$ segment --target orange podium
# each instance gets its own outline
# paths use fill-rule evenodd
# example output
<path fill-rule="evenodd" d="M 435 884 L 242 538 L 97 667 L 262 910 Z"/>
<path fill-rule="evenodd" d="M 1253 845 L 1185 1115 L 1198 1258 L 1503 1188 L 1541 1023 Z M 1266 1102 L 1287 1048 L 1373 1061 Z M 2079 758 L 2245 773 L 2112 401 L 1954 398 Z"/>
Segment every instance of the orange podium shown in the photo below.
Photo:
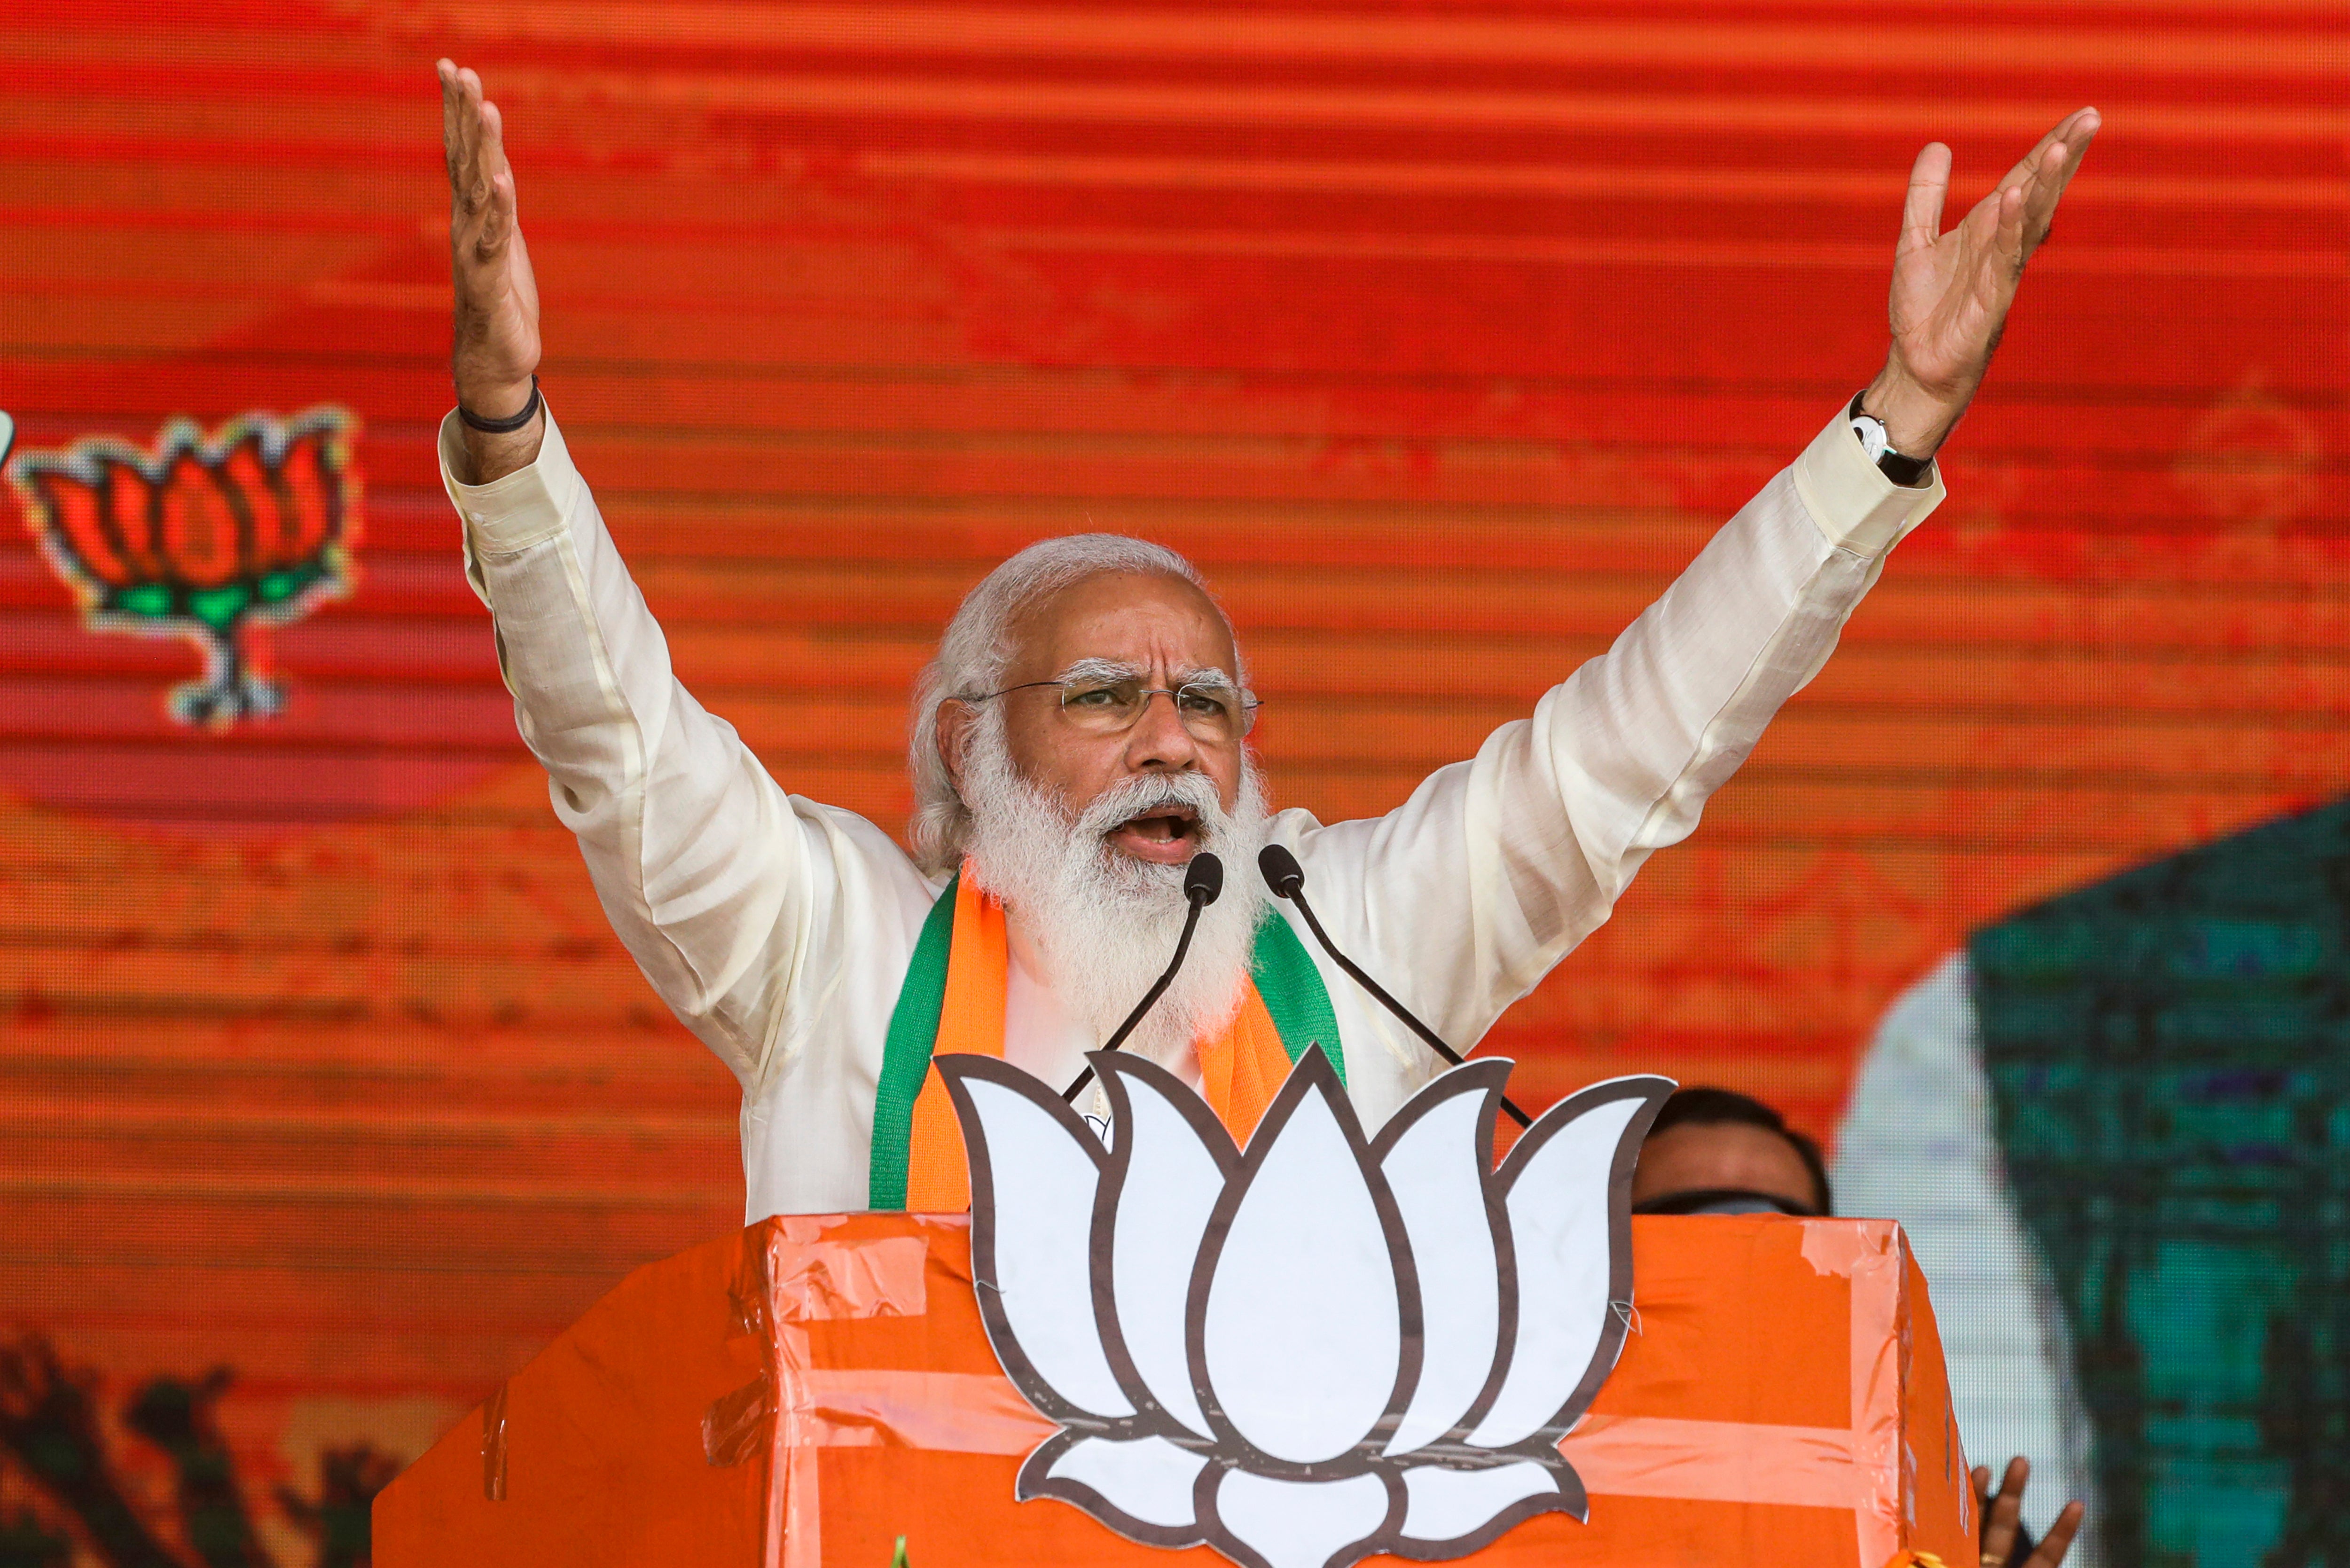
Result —
<path fill-rule="evenodd" d="M 902 1541 L 908 1568 L 1223 1562 L 1206 1546 L 1175 1552 L 1131 1542 L 1062 1501 L 1014 1501 L 1014 1472 L 1058 1428 L 1030 1407 L 1002 1371 L 976 1307 L 966 1216 L 779 1217 L 637 1272 L 414 1464 L 375 1504 L 376 1561 L 384 1568 L 563 1568 L 657 1564 L 712 1568 L 889 1567 Z M 1620 1359 L 1589 1411 L 1559 1447 L 1589 1493 L 1588 1521 L 1541 1513 L 1461 1562 L 1659 1567 L 1974 1565 L 1974 1515 L 1925 1282 L 1893 1222 L 1769 1217 L 1634 1218 L 1635 1313 Z"/>

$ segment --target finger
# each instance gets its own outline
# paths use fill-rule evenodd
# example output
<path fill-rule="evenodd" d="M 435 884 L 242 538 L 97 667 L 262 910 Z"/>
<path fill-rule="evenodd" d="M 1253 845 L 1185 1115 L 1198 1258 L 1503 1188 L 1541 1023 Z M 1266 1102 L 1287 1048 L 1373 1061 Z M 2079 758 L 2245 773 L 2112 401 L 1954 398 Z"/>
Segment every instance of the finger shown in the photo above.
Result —
<path fill-rule="evenodd" d="M 2023 188 L 2012 188 L 2001 194 L 1994 240 L 1996 254 L 2004 265 L 2006 278 L 2010 284 L 2020 274 L 2024 264 L 2026 249 L 2024 239 L 2029 194 Z"/>
<path fill-rule="evenodd" d="M 1898 249 L 1905 252 L 1920 248 L 1930 248 L 1941 235 L 1941 219 L 1946 202 L 1952 161 L 1950 149 L 1939 141 L 1923 148 L 1913 163 L 1904 206 L 1902 231 Z"/>
<path fill-rule="evenodd" d="M 2047 149 L 2032 180 L 2022 187 L 2023 196 L 2019 264 L 2027 259 L 2053 223 L 2053 218 L 2071 150 L 2065 143 L 2058 142 Z"/>
<path fill-rule="evenodd" d="M 2060 1568 L 2085 1518 L 2085 1509 L 2082 1502 L 2075 1501 L 2068 1503 L 2050 1528 L 2047 1534 L 2025 1563 L 2022 1568 Z"/>
<path fill-rule="evenodd" d="M 459 117 L 461 109 L 462 97 L 457 81 L 456 68 L 452 61 L 444 58 L 436 63 L 436 72 L 441 86 L 443 118 L 444 158 L 452 187 L 457 178 L 460 140 Z"/>
<path fill-rule="evenodd" d="M 1988 1466 L 1975 1466 L 1970 1473 L 1976 1497 L 1987 1506 L 1991 1495 Z"/>
<path fill-rule="evenodd" d="M 2053 210 L 2054 192 L 2070 151 L 2065 143 L 2059 141 L 2051 144 L 2039 154 L 2037 162 L 2029 178 L 2013 188 L 2022 192 L 2028 217 L 2036 217 L 2043 209 Z"/>
<path fill-rule="evenodd" d="M 2067 178 L 2102 127 L 2102 115 L 2095 107 L 2089 106 L 2074 111 L 2055 128 L 2044 140 L 2044 145 L 2061 144 L 2068 149 L 2065 173 Z"/>
<path fill-rule="evenodd" d="M 2049 178 L 2052 150 L 2064 149 L 2057 156 L 2059 161 L 2085 145 L 2084 140 L 2099 121 L 2095 109 L 2084 109 L 2065 117 L 2046 133 L 2002 179 L 1995 189 L 2000 192 L 2012 188 L 2028 188 Z M 2092 130 L 2084 131 L 2085 124 Z"/>
<path fill-rule="evenodd" d="M 2064 129 L 2064 136 L 2044 154 L 2041 171 L 2034 182 L 2032 216 L 2026 230 L 2027 255 L 2047 238 L 2057 205 L 2084 161 L 2089 146 L 2101 126 L 2101 118 L 2094 108 L 2085 108 L 2069 118 Z"/>
<path fill-rule="evenodd" d="M 459 67 L 447 78 L 445 90 L 448 155 L 453 210 L 463 213 L 471 182 L 474 155 L 476 110 L 469 97 L 466 82 L 467 72 Z"/>
<path fill-rule="evenodd" d="M 494 103 L 484 101 L 481 111 L 481 142 L 480 154 L 484 174 L 494 182 L 504 176 L 511 176 L 511 168 L 503 143 L 503 114 Z"/>
<path fill-rule="evenodd" d="M 464 151 L 460 173 L 460 201 L 469 214 L 478 220 L 488 200 L 488 182 L 483 162 L 484 127 L 483 122 L 483 88 L 478 76 L 467 68 L 458 73 L 463 99 L 460 117 L 461 133 Z"/>
<path fill-rule="evenodd" d="M 478 74 L 469 67 L 460 67 L 457 74 L 461 105 L 460 125 L 470 167 L 477 161 L 481 137 L 481 110 L 484 97 L 484 90 Z"/>
<path fill-rule="evenodd" d="M 515 192 L 511 169 L 503 148 L 502 116 L 494 104 L 485 102 L 483 106 L 480 162 L 488 190 L 484 227 L 478 244 L 485 257 L 502 251 L 513 230 L 515 215 Z"/>
<path fill-rule="evenodd" d="M 2011 1461 L 1997 1494 L 1991 1499 L 1985 1514 L 1981 1548 L 1982 1554 L 2004 1562 L 2013 1544 L 2021 1511 L 2022 1494 L 2029 1475 L 2028 1462 L 2019 1457 Z"/>
<path fill-rule="evenodd" d="M 2096 134 L 2102 124 L 2102 113 L 2093 106 L 2085 106 L 2069 115 L 2054 129 L 2046 140 L 2052 142 L 2063 142 L 2077 150 Z"/>
<path fill-rule="evenodd" d="M 2002 188 L 2022 183 L 2033 177 L 2048 148 L 2064 139 L 2066 132 L 2079 117 L 2080 110 L 2060 121 L 2041 138 L 2030 151 L 2014 164 L 1999 183 Z"/>
<path fill-rule="evenodd" d="M 1954 280 L 1949 304 L 1962 307 L 1971 332 L 1988 333 L 1994 339 L 2020 281 L 2020 192 L 1994 192 L 1982 198 L 1953 231 L 1963 237 L 1957 248 L 1959 275 Z"/>

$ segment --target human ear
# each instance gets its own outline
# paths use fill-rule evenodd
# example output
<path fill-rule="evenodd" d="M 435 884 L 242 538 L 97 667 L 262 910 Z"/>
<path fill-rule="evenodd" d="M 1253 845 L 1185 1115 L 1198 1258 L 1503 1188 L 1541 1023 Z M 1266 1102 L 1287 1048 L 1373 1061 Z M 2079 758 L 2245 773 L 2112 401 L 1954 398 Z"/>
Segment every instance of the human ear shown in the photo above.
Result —
<path fill-rule="evenodd" d="M 949 698 L 941 701 L 936 711 L 936 742 L 940 758 L 958 795 L 962 790 L 962 760 L 976 711 L 972 705 L 958 699 Z"/>

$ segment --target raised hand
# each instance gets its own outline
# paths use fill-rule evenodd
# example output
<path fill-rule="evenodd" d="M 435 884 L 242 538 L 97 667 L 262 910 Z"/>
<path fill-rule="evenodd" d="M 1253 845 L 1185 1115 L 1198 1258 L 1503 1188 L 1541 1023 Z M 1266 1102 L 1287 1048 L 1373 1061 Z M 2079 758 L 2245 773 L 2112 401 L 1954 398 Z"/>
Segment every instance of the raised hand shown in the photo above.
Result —
<path fill-rule="evenodd" d="M 2009 1561 L 2017 1541 L 2022 1496 L 2029 1480 L 2030 1461 L 2019 1456 L 2011 1460 L 1995 1496 L 1991 1490 L 1988 1467 L 1975 1467 L 1971 1477 L 1981 1509 L 1983 1521 L 1981 1549 L 1981 1568 L 2060 1568 L 2085 1517 L 2085 1507 L 2078 1500 L 2067 1503 L 2045 1536 L 2021 1563 Z"/>
<path fill-rule="evenodd" d="M 453 375 L 460 404 L 491 421 L 512 416 L 527 405 L 541 351 L 538 296 L 525 244 L 517 223 L 515 178 L 504 148 L 500 110 L 485 99 L 479 76 L 443 58 L 436 65 L 442 95 L 444 145 L 452 193 L 451 237 L 454 306 Z M 525 465 L 536 457 L 544 421 L 537 419 L 513 434 L 494 435 L 466 429 L 466 441 L 478 484 Z"/>
<path fill-rule="evenodd" d="M 2057 203 L 2102 122 L 2095 109 L 2084 108 L 2066 117 L 1955 227 L 1944 234 L 1940 227 L 1953 162 L 1950 148 L 1937 141 L 1921 150 L 1912 169 L 1888 302 L 1892 343 L 1886 368 L 1864 397 L 1864 409 L 1885 421 L 1892 449 L 1908 457 L 1929 458 L 1957 424 L 1989 367 L 2027 260 L 2049 234 Z"/>

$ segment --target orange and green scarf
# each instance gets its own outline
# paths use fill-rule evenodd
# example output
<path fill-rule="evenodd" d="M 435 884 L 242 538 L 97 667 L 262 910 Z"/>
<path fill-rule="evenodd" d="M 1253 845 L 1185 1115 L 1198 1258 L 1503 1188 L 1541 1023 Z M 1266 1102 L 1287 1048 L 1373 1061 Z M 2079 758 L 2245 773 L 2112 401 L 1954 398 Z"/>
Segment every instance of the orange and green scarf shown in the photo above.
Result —
<path fill-rule="evenodd" d="M 1003 1057 L 1009 957 L 1004 910 L 1000 901 L 958 874 L 942 892 L 924 924 L 891 1018 L 876 1098 L 869 1170 L 869 1207 L 875 1210 L 967 1211 L 970 1200 L 966 1156 L 958 1122 L 932 1060 L 936 1054 L 962 1053 Z M 1233 1137 L 1243 1146 L 1297 1058 L 1309 1046 L 1320 1045 L 1344 1084 L 1345 1067 L 1330 1000 L 1310 956 L 1286 921 L 1268 908 L 1258 926 L 1247 992 L 1238 1013 L 1216 1038 L 1198 1043 L 1202 1095 Z"/>

